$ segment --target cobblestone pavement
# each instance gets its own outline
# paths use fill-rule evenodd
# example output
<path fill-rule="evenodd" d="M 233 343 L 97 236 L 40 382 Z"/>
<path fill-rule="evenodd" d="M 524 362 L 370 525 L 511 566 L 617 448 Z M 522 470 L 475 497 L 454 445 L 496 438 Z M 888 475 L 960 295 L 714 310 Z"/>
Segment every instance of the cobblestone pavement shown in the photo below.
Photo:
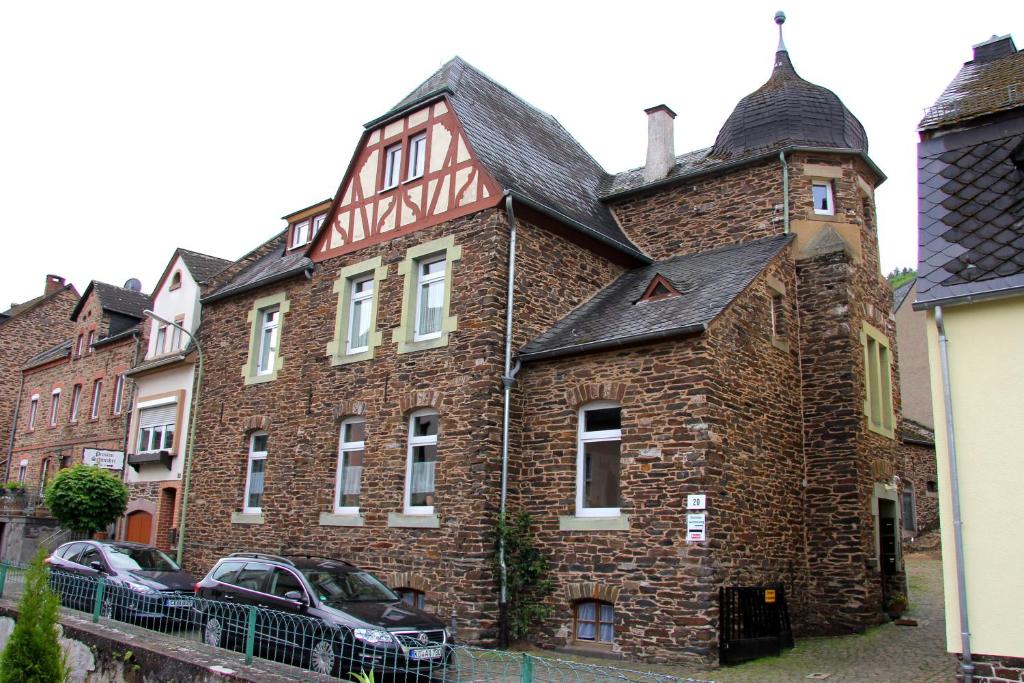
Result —
<path fill-rule="evenodd" d="M 736 666 L 702 671 L 669 667 L 634 665 L 625 662 L 617 665 L 721 683 L 765 683 L 807 681 L 810 674 L 829 674 L 821 679 L 833 683 L 925 683 L 954 681 L 956 672 L 956 659 L 945 651 L 944 617 L 941 562 L 937 550 L 906 555 L 911 607 L 905 616 L 918 620 L 917 628 L 887 624 L 873 628 L 862 634 L 823 638 L 798 638 L 795 648 L 778 657 L 770 657 Z"/>

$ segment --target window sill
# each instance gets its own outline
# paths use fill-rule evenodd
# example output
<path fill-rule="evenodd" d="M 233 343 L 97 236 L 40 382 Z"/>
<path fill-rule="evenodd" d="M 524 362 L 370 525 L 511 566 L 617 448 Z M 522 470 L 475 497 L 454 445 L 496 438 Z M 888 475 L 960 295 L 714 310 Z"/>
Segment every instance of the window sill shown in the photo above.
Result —
<path fill-rule="evenodd" d="M 572 641 L 564 647 L 555 650 L 569 654 L 604 659 L 622 660 L 624 657 L 613 650 L 613 644 L 609 643 L 595 643 L 588 641 Z"/>
<path fill-rule="evenodd" d="M 790 346 L 787 340 L 777 337 L 772 337 L 772 345 L 776 348 L 780 350 L 788 353 L 790 350 Z"/>
<path fill-rule="evenodd" d="M 261 525 L 265 523 L 264 517 L 262 513 L 245 513 L 236 511 L 231 513 L 231 524 L 252 524 Z"/>
<path fill-rule="evenodd" d="M 250 385 L 270 382 L 276 380 L 277 372 L 275 369 L 275 371 L 263 374 L 246 375 L 244 381 L 245 385 Z"/>
<path fill-rule="evenodd" d="M 325 512 L 321 512 L 319 516 L 319 525 L 324 526 L 359 527 L 364 526 L 364 520 L 361 514 L 338 514 Z"/>
<path fill-rule="evenodd" d="M 887 429 L 873 425 L 868 417 L 867 421 L 868 430 L 871 432 L 890 439 L 895 439 L 895 434 L 893 429 Z"/>
<path fill-rule="evenodd" d="M 620 515 L 613 517 L 595 517 L 559 516 L 559 531 L 628 531 L 630 528 L 629 515 Z"/>
<path fill-rule="evenodd" d="M 388 514 L 388 526 L 402 528 L 440 528 L 439 516 L 435 514 L 411 514 L 395 513 L 393 512 Z"/>

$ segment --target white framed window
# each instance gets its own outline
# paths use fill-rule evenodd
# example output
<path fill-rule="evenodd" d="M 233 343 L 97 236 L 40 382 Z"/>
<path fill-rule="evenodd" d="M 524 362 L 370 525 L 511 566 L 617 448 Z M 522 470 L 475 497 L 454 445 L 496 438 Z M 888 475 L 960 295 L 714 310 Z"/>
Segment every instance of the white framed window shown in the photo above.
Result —
<path fill-rule="evenodd" d="M 81 384 L 75 384 L 73 388 L 71 409 L 69 416 L 69 422 L 76 422 L 78 418 L 78 413 L 80 405 L 82 386 Z"/>
<path fill-rule="evenodd" d="M 77 339 L 75 355 L 79 357 L 83 355 L 84 343 L 85 339 L 84 334 L 80 334 Z"/>
<path fill-rule="evenodd" d="M 93 346 L 95 339 L 95 330 L 90 330 L 88 334 L 87 347 L 87 352 L 91 354 L 93 350 Z"/>
<path fill-rule="evenodd" d="M 54 428 L 57 424 L 60 403 L 61 389 L 54 389 L 51 394 L 50 415 L 49 425 Z"/>
<path fill-rule="evenodd" d="M 812 181 L 812 195 L 815 214 L 824 215 L 834 215 L 833 190 L 831 181 Z"/>
<path fill-rule="evenodd" d="M 417 411 L 411 414 L 409 420 L 409 436 L 404 508 L 406 514 L 433 514 L 434 510 L 439 416 L 437 412 L 429 409 Z"/>
<path fill-rule="evenodd" d="M 256 370 L 258 375 L 265 375 L 273 372 L 279 343 L 280 315 L 279 307 L 275 307 L 260 310 L 260 324 L 259 331 L 257 365 Z"/>
<path fill-rule="evenodd" d="M 136 453 L 167 451 L 173 450 L 177 413 L 177 403 L 167 403 L 159 405 L 141 408 L 139 412 L 139 428 L 136 446 Z"/>
<path fill-rule="evenodd" d="M 328 214 L 324 213 L 314 217 L 313 222 L 311 237 L 317 234 L 322 226 Z"/>
<path fill-rule="evenodd" d="M 115 383 L 113 399 L 113 413 L 116 415 L 120 415 L 122 408 L 122 399 L 124 384 L 124 374 L 118 374 Z"/>
<path fill-rule="evenodd" d="M 30 407 L 28 421 L 28 430 L 33 430 L 38 416 L 39 398 L 38 394 L 33 394 L 30 400 Z"/>
<path fill-rule="evenodd" d="M 425 164 L 426 138 L 426 133 L 421 133 L 412 137 L 409 142 L 409 158 L 407 176 L 407 180 L 418 178 L 424 176 Z"/>
<path fill-rule="evenodd" d="M 97 379 L 94 382 L 90 412 L 90 419 L 97 419 L 99 414 L 102 384 L 102 380 Z"/>
<path fill-rule="evenodd" d="M 402 156 L 402 148 L 401 144 L 395 144 L 385 149 L 385 168 L 383 186 L 383 190 L 391 189 L 399 184 Z"/>
<path fill-rule="evenodd" d="M 42 461 L 40 468 L 40 476 L 39 480 L 40 484 L 39 490 L 41 495 L 45 490 L 48 478 L 50 460 L 47 458 Z"/>
<path fill-rule="evenodd" d="M 310 236 L 311 220 L 307 219 L 298 223 L 293 226 L 291 248 L 296 248 L 306 244 L 309 242 Z"/>
<path fill-rule="evenodd" d="M 621 408 L 613 402 L 594 402 L 583 407 L 579 413 L 576 497 L 576 516 L 612 517 L 620 515 L 620 484 Z"/>
<path fill-rule="evenodd" d="M 175 326 L 171 326 L 171 351 L 176 351 L 182 349 L 182 328 Z M 176 325 L 183 325 L 185 319 L 179 318 L 175 320 Z"/>
<path fill-rule="evenodd" d="M 434 339 L 441 335 L 444 310 L 446 263 L 445 255 L 441 254 L 417 260 L 417 283 L 416 312 L 414 341 Z"/>
<path fill-rule="evenodd" d="M 251 435 L 246 480 L 244 492 L 244 502 L 243 509 L 244 513 L 258 514 L 262 513 L 262 504 L 265 482 L 265 473 L 268 444 L 268 435 L 264 432 L 257 432 Z"/>
<path fill-rule="evenodd" d="M 351 284 L 350 301 L 349 328 L 346 341 L 346 354 L 352 354 L 361 353 L 367 351 L 369 347 L 370 328 L 374 291 L 374 278 L 372 274 L 353 280 Z"/>
<path fill-rule="evenodd" d="M 167 325 L 162 323 L 158 325 L 154 351 L 155 355 L 163 354 L 166 350 Z"/>
<path fill-rule="evenodd" d="M 18 483 L 24 484 L 27 476 L 28 460 L 23 458 L 20 463 L 18 473 Z"/>
<path fill-rule="evenodd" d="M 361 419 L 348 419 L 342 423 L 340 431 L 334 503 L 334 514 L 358 514 L 360 502 L 361 481 L 365 455 L 365 421 Z"/>

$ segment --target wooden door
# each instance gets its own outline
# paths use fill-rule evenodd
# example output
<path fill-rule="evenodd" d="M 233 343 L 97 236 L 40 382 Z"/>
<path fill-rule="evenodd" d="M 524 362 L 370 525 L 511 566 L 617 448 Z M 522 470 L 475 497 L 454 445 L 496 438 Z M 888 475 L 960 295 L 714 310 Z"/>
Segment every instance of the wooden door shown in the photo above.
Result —
<path fill-rule="evenodd" d="M 145 544 L 149 544 L 151 540 L 152 520 L 152 515 L 144 511 L 137 511 L 128 515 L 126 527 L 125 540 Z"/>

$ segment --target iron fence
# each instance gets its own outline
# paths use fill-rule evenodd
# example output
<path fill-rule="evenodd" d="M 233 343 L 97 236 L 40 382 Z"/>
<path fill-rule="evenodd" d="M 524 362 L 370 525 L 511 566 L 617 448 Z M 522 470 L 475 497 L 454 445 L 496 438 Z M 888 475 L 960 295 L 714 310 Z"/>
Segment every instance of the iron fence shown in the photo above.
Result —
<path fill-rule="evenodd" d="M 538 656 L 532 654 L 456 645 L 447 629 L 432 631 L 401 631 L 372 628 L 341 629 L 306 615 L 262 608 L 258 606 L 203 599 L 191 593 L 155 591 L 141 584 L 83 576 L 51 570 L 48 581 L 64 607 L 89 614 L 94 623 L 113 620 L 183 639 L 242 653 L 247 664 L 262 658 L 298 667 L 318 681 L 350 680 L 351 673 L 374 672 L 378 678 L 396 676 L 410 680 L 462 683 L 518 682 L 523 683 L 603 683 L 607 681 L 630 681 L 638 683 L 674 683 L 693 680 L 661 674 Z M 25 567 L 0 563 L 0 596 L 16 597 L 22 591 Z"/>

